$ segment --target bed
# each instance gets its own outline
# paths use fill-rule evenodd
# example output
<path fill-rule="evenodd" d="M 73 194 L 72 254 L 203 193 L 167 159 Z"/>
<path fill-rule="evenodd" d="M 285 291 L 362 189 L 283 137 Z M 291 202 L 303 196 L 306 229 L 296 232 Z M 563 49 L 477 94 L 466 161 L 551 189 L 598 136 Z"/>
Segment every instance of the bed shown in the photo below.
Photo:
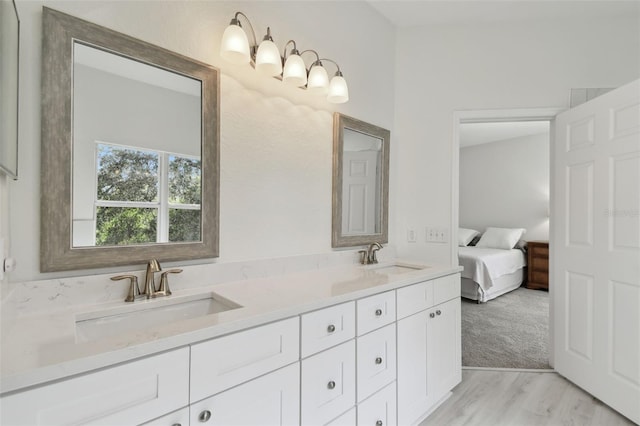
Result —
<path fill-rule="evenodd" d="M 472 229 L 459 228 L 459 244 L 458 251 L 459 263 L 464 269 L 462 273 L 461 292 L 462 297 L 482 302 L 486 302 L 519 287 L 525 278 L 526 256 L 519 244 L 519 239 L 526 231 L 522 228 L 487 228 L 484 234 Z"/>
<path fill-rule="evenodd" d="M 515 289 L 521 285 L 524 279 L 524 269 L 526 265 L 526 257 L 521 249 L 512 249 L 508 250 L 482 247 L 467 246 L 460 247 L 458 252 L 459 264 L 465 268 L 462 274 L 461 293 L 462 297 L 483 302 L 490 300 Z"/>

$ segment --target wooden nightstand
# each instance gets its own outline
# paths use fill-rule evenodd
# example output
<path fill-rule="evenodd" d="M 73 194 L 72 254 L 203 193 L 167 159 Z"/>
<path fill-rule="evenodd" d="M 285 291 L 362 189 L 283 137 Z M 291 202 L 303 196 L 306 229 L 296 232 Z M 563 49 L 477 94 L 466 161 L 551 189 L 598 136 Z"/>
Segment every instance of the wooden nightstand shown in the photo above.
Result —
<path fill-rule="evenodd" d="M 533 289 L 539 289 L 548 290 L 549 262 L 549 243 L 546 241 L 529 241 L 527 244 L 528 262 L 527 260 L 528 270 L 528 277 L 526 285 L 526 288 Z"/>

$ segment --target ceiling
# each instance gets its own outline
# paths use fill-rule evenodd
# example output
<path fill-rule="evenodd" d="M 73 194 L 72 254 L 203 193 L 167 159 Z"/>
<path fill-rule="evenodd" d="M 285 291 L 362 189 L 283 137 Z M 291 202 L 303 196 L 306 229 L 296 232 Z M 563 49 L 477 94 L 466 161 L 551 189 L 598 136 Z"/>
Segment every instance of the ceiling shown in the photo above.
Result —
<path fill-rule="evenodd" d="M 472 123 L 464 123 L 460 125 L 460 148 L 500 141 L 538 134 L 549 133 L 550 125 L 549 121 L 521 121 L 519 122 L 494 122 Z"/>
<path fill-rule="evenodd" d="M 495 23 L 500 22 L 516 22 L 563 19 L 574 19 L 585 20 L 640 16 L 640 0 L 625 1 L 607 0 L 451 0 L 368 0 L 372 7 L 384 16 L 397 27 L 408 27 L 441 24 L 461 24 L 475 22 Z"/>

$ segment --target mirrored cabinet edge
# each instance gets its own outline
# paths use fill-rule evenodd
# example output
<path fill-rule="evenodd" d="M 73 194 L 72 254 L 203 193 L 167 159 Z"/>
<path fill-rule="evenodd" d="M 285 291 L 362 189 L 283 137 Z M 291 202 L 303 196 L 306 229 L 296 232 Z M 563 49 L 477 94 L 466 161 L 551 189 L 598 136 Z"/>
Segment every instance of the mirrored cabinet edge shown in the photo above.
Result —
<path fill-rule="evenodd" d="M 4 92 L 2 97 L 11 96 L 10 101 L 5 104 L 8 108 L 3 111 L 3 116 L 0 120 L 0 173 L 14 180 L 18 180 L 19 156 L 19 108 L 20 104 L 19 95 L 20 71 L 20 43 L 21 23 L 15 0 L 1 2 L 0 15 L 4 24 L 0 29 L 0 37 L 3 41 L 0 46 L 0 50 L 3 60 L 12 57 L 15 61 L 15 68 L 6 68 L 9 72 L 0 73 L 2 78 L 0 82 L 1 92 L 8 88 L 11 92 L 9 96 Z M 10 65 L 13 60 L 9 60 Z"/>
<path fill-rule="evenodd" d="M 333 163 L 332 194 L 332 248 L 342 248 L 360 246 L 376 242 L 381 243 L 388 243 L 389 171 L 390 139 L 390 131 L 383 128 L 343 114 L 335 112 L 333 118 Z M 380 140 L 381 144 L 378 174 L 376 174 L 376 184 L 375 195 L 379 201 L 375 211 L 370 213 L 377 217 L 373 232 L 363 231 L 359 233 L 347 234 L 343 232 L 345 224 L 345 211 L 343 210 L 348 202 L 344 197 L 345 193 L 344 188 L 344 163 L 345 129 L 353 130 L 354 132 Z"/>
<path fill-rule="evenodd" d="M 219 257 L 219 139 L 219 96 L 219 71 L 212 66 L 129 36 L 43 6 L 42 88 L 41 163 L 41 227 L 40 268 L 42 272 L 87 269 L 144 263 L 153 258 L 166 261 L 212 258 Z M 73 41 L 78 41 L 127 58 L 198 80 L 202 83 L 201 122 L 201 240 L 195 242 L 153 243 L 122 246 L 118 245 L 101 247 L 72 247 L 72 217 L 73 97 Z"/>

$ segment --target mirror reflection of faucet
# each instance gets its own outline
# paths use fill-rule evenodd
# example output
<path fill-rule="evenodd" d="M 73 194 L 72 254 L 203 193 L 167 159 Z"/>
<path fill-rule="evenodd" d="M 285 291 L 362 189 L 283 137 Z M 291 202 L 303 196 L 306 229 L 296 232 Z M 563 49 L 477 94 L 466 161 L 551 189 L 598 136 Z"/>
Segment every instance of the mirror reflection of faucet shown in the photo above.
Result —
<path fill-rule="evenodd" d="M 360 261 L 362 265 L 377 264 L 378 262 L 376 252 L 384 247 L 378 242 L 373 242 L 375 243 L 370 244 L 366 250 L 360 250 L 359 252 L 361 255 Z"/>
<path fill-rule="evenodd" d="M 155 280 L 155 273 L 163 271 L 160 264 L 156 259 L 151 259 L 147 264 L 143 291 L 141 292 L 138 284 L 138 280 L 137 276 L 129 274 L 116 276 L 112 277 L 111 280 L 117 280 L 130 279 L 130 285 L 127 297 L 125 298 L 125 302 L 133 302 L 139 298 L 146 298 L 146 299 L 164 296 L 168 296 L 172 294 L 169 287 L 168 278 L 168 274 L 182 273 L 183 269 L 173 269 L 162 272 L 160 283 L 160 287 L 156 289 Z"/>

